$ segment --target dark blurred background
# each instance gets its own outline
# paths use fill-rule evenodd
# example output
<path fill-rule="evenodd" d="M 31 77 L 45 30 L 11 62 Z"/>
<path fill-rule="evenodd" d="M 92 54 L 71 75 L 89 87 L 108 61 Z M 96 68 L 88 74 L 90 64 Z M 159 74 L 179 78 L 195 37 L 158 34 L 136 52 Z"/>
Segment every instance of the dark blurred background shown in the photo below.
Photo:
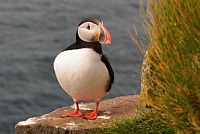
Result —
<path fill-rule="evenodd" d="M 115 72 L 115 82 L 110 93 L 106 98 L 112 98 L 117 96 L 137 94 L 140 88 L 140 74 L 139 74 L 142 61 L 142 55 L 138 48 L 132 42 L 128 32 L 132 30 L 134 23 L 142 33 L 142 24 L 140 23 L 139 0 L 55 0 L 0 0 L 0 133 L 4 134 L 14 133 L 15 124 L 20 121 L 25 120 L 30 117 L 41 115 L 49 112 L 57 108 L 73 104 L 72 100 L 68 95 L 63 92 L 56 79 L 54 74 L 53 65 L 54 59 L 59 52 L 75 41 L 75 35 L 77 26 L 81 19 L 90 15 L 100 17 L 109 30 L 113 38 L 113 44 L 102 47 L 105 53 L 106 53 Z"/>

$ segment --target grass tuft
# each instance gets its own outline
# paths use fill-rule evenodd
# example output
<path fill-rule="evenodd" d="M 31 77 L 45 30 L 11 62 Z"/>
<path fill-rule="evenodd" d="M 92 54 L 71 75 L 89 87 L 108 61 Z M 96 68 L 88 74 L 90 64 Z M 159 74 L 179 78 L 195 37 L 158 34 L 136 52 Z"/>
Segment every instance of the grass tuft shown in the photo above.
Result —
<path fill-rule="evenodd" d="M 174 134 L 175 132 L 173 128 L 169 126 L 168 126 L 159 119 L 161 119 L 161 115 L 157 112 L 153 110 L 149 110 L 144 112 L 144 108 L 142 111 L 138 116 L 132 117 L 128 119 L 124 119 L 115 123 L 112 127 L 99 129 L 92 133 L 99 134 L 148 134 L 161 134 L 159 133 L 168 134 Z"/>
<path fill-rule="evenodd" d="M 144 86 L 142 86 L 141 97 L 144 102 L 162 113 L 166 120 L 165 122 L 174 126 L 179 133 L 196 133 L 200 132 L 200 62 L 200 0 L 148 0 L 148 11 L 146 21 L 147 32 L 150 42 L 148 52 L 145 56 L 145 68 L 143 69 L 142 80 Z"/>

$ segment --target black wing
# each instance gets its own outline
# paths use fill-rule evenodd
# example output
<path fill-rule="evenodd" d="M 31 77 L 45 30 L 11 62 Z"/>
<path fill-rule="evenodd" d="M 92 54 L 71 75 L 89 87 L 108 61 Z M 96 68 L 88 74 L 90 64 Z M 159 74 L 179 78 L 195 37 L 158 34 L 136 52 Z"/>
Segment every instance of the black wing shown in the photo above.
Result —
<path fill-rule="evenodd" d="M 108 82 L 108 86 L 106 90 L 108 92 L 109 92 L 114 81 L 114 73 L 112 68 L 106 56 L 104 55 L 102 55 L 101 60 L 106 66 L 106 67 L 108 70 L 110 78 L 110 81 Z"/>

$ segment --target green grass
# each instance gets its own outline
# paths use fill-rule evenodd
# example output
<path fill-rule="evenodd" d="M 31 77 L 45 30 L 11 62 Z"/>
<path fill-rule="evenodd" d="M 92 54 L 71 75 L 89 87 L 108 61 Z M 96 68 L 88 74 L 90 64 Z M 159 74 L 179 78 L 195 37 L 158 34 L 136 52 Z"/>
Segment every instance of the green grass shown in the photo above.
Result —
<path fill-rule="evenodd" d="M 172 122 L 172 124 L 179 133 L 200 133 L 200 9 L 200 0 L 149 0 L 148 3 L 149 9 L 146 20 L 146 28 L 150 44 L 148 47 L 148 52 L 145 56 L 145 59 L 147 67 L 147 71 L 143 72 L 142 79 L 145 85 L 140 93 L 143 101 L 148 105 L 161 112 L 164 116 L 166 120 L 165 122 L 169 124 Z"/>
<path fill-rule="evenodd" d="M 173 128 L 169 126 L 168 126 L 161 121 L 161 116 L 158 112 L 151 110 L 146 111 L 142 110 L 143 112 L 141 113 L 137 116 L 122 120 L 117 122 L 118 123 L 113 124 L 113 126 L 109 128 L 104 128 L 100 129 L 95 132 L 93 132 L 91 133 L 98 134 L 162 134 L 174 134 L 175 132 Z"/>

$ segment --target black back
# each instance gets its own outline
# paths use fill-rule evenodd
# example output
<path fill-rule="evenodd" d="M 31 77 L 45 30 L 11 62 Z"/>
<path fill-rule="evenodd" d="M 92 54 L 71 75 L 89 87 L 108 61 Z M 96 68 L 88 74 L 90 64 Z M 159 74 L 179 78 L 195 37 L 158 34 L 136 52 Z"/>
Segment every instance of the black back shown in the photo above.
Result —
<path fill-rule="evenodd" d="M 114 81 L 114 73 L 112 68 L 106 56 L 104 55 L 102 55 L 101 60 L 106 66 L 106 67 L 108 70 L 110 78 L 110 81 L 108 82 L 107 89 L 106 91 L 109 92 Z"/>

